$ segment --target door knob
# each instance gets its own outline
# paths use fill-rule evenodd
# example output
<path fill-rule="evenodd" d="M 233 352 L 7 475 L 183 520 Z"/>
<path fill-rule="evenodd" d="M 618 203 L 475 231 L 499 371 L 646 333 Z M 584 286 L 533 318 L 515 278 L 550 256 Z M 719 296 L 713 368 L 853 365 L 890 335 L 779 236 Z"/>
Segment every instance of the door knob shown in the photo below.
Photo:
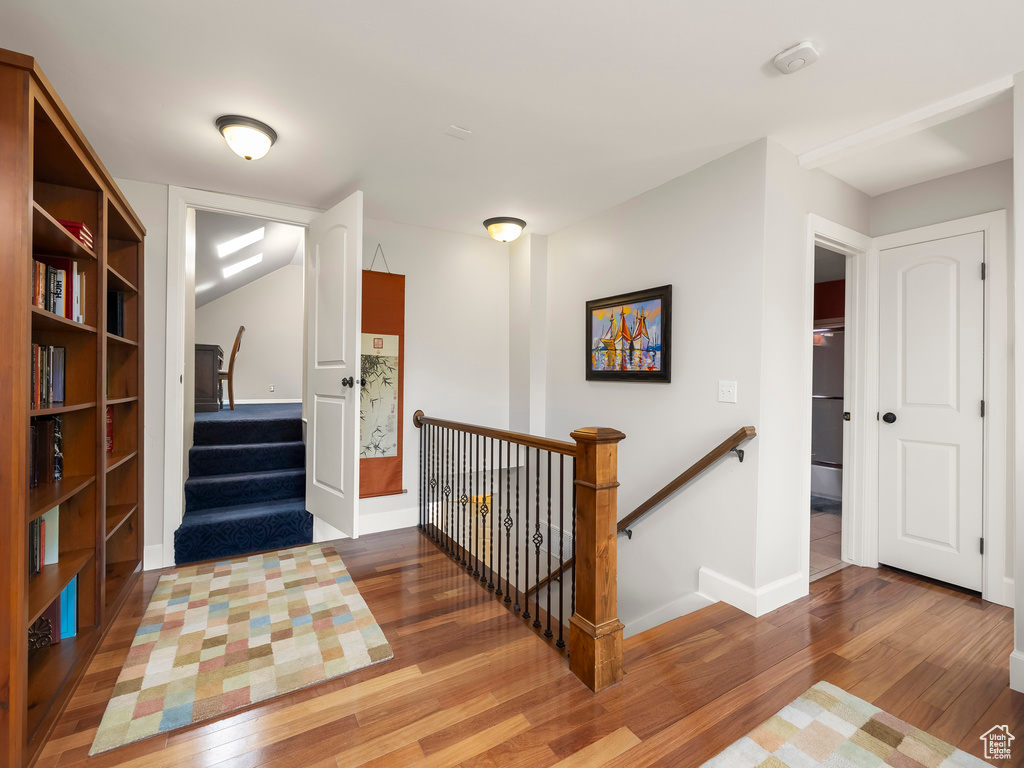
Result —
<path fill-rule="evenodd" d="M 896 415 L 891 412 L 887 412 L 882 416 L 882 420 L 887 423 L 890 424 L 894 423 L 897 419 Z"/>
<path fill-rule="evenodd" d="M 354 379 L 350 376 L 341 380 L 342 387 L 354 387 Z"/>

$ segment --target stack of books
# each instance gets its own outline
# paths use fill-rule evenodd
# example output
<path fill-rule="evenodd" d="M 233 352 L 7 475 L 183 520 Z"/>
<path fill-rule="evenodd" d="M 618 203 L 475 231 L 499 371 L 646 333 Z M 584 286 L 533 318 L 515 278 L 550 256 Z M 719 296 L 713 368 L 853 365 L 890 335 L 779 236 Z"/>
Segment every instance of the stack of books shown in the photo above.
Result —
<path fill-rule="evenodd" d="M 108 291 L 107 310 L 107 331 L 121 337 L 125 337 L 124 326 L 124 293 L 117 291 Z"/>
<path fill-rule="evenodd" d="M 84 223 L 70 220 L 58 219 L 58 222 L 82 243 L 91 250 L 94 242 L 92 233 Z"/>
<path fill-rule="evenodd" d="M 55 507 L 29 523 L 30 545 L 29 549 L 30 561 L 30 573 L 33 575 L 40 572 L 45 565 L 53 565 L 57 563 L 59 548 L 59 507 Z"/>
<path fill-rule="evenodd" d="M 32 293 L 33 305 L 57 315 L 80 323 L 84 322 L 85 306 L 85 285 L 86 277 L 84 271 L 80 271 L 77 262 L 70 259 L 48 259 L 47 263 L 34 261 Z"/>
<path fill-rule="evenodd" d="M 65 367 L 66 351 L 64 347 L 46 346 L 32 343 L 30 408 L 35 409 L 63 406 L 65 401 Z"/>

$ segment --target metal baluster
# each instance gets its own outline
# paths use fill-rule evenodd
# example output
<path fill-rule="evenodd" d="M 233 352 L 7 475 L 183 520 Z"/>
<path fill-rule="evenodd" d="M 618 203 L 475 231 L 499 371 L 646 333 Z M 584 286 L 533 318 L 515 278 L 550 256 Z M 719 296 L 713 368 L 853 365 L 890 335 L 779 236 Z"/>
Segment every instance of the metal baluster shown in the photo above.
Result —
<path fill-rule="evenodd" d="M 519 523 L 520 517 L 520 486 L 519 482 L 520 476 L 519 446 L 517 443 L 516 448 L 516 460 L 517 464 L 516 471 L 517 482 L 516 487 L 516 515 L 515 558 L 515 571 L 516 575 L 515 582 L 515 598 L 514 611 L 520 610 L 519 597 L 519 588 L 520 582 L 519 578 L 520 570 L 519 552 L 520 548 L 521 530 Z"/>
<path fill-rule="evenodd" d="M 525 447 L 524 452 L 526 467 L 526 480 L 524 488 L 525 502 L 525 523 L 520 535 L 524 534 L 528 536 L 530 525 L 529 521 L 530 509 L 529 501 L 530 501 L 529 487 L 530 483 L 530 458 L 529 447 Z M 524 581 L 523 585 L 524 599 L 522 618 L 528 621 L 532 616 L 529 610 L 529 555 L 528 551 L 529 539 L 524 542 L 525 555 L 524 570 Z"/>
<path fill-rule="evenodd" d="M 478 575 L 479 550 L 477 546 L 477 535 L 474 531 L 474 527 L 479 531 L 479 472 L 480 446 L 480 436 L 476 435 L 473 440 L 473 449 L 471 465 L 472 478 L 471 487 L 472 499 L 471 497 L 470 512 L 469 544 L 470 552 L 469 562 L 467 566 L 467 571 L 472 570 L 475 579 Z"/>
<path fill-rule="evenodd" d="M 511 603 L 510 591 L 511 535 L 512 520 L 511 515 L 511 487 L 510 483 L 511 473 L 511 443 L 506 443 L 506 489 L 504 501 L 505 507 L 505 512 L 504 525 L 506 533 L 505 560 L 505 590 L 504 603 Z"/>
<path fill-rule="evenodd" d="M 488 566 L 485 561 L 484 542 L 483 537 L 486 533 L 488 509 L 487 488 L 487 438 L 481 438 L 482 452 L 482 470 L 480 480 L 480 489 L 481 500 L 479 508 L 478 533 L 478 551 L 477 549 L 479 571 L 474 571 L 474 576 L 478 576 L 480 583 L 486 585 L 487 581 L 486 571 Z"/>
<path fill-rule="evenodd" d="M 419 519 L 418 528 L 422 532 L 425 526 L 424 521 L 426 511 L 425 492 L 425 483 L 424 456 L 426 448 L 426 429 L 420 428 L 419 455 L 419 496 L 418 500 L 419 512 Z"/>
<path fill-rule="evenodd" d="M 544 634 L 545 638 L 551 638 L 553 635 L 551 628 L 551 601 L 552 583 L 550 577 L 552 572 L 551 561 L 551 552 L 552 548 L 551 543 L 552 532 L 551 521 L 551 452 L 547 451 L 547 543 L 548 541 L 547 551 L 548 555 L 547 570 L 549 577 L 546 589 L 546 599 L 547 625 Z"/>
<path fill-rule="evenodd" d="M 456 492 L 454 464 L 455 449 L 458 437 L 456 432 L 449 430 L 448 439 L 448 445 L 447 468 L 448 474 L 446 492 L 447 499 L 445 519 L 445 551 L 451 557 L 453 544 L 452 538 L 453 534 L 453 524 L 455 508 L 454 503 Z"/>
<path fill-rule="evenodd" d="M 559 489 L 559 530 L 560 534 L 559 551 L 560 568 L 564 560 L 564 455 L 560 454 L 559 465 L 560 474 Z M 559 578 L 559 594 L 558 605 L 559 609 L 558 622 L 559 631 L 556 645 L 560 650 L 566 646 L 563 637 L 564 585 L 564 572 Z"/>
<path fill-rule="evenodd" d="M 494 460 L 495 456 L 494 443 L 494 438 L 492 437 L 490 443 L 490 463 L 491 469 L 489 480 L 490 517 L 490 525 L 487 530 L 487 561 L 489 573 L 487 587 L 489 591 L 495 590 L 494 578 L 495 562 L 493 556 L 493 544 L 495 527 L 494 500 L 494 477 L 495 467 Z M 500 460 L 500 445 L 498 453 Z"/>
<path fill-rule="evenodd" d="M 441 465 L 443 481 L 441 508 L 439 512 L 440 522 L 439 538 L 443 551 L 447 552 L 448 513 L 451 490 L 449 475 L 449 450 L 450 430 L 444 429 L 442 435 L 442 448 Z"/>
<path fill-rule="evenodd" d="M 540 461 L 540 449 L 536 448 L 535 508 L 535 531 L 533 537 L 533 541 L 535 545 L 535 556 L 536 560 L 535 569 L 535 585 L 540 583 L 540 548 L 544 540 L 541 532 L 540 517 L 541 510 L 540 501 L 541 470 Z M 541 628 L 541 623 L 539 615 L 540 596 L 539 589 L 535 596 L 535 619 L 533 623 L 534 628 Z"/>

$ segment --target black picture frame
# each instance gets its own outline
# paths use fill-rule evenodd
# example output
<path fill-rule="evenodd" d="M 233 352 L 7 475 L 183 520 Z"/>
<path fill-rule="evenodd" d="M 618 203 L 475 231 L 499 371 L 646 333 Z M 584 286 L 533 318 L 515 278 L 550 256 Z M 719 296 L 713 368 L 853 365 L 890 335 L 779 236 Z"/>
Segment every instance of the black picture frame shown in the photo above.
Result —
<path fill-rule="evenodd" d="M 672 284 L 658 287 L 587 301 L 585 323 L 585 355 L 586 381 L 617 381 L 670 383 L 671 374 Z M 649 351 L 643 346 L 650 343 L 650 337 L 644 337 L 643 332 L 647 330 L 649 316 L 644 316 L 643 328 L 639 330 L 634 317 L 634 326 L 629 330 L 642 338 L 638 348 L 634 347 L 633 360 L 638 352 L 643 356 L 639 358 L 648 362 L 645 368 L 610 368 L 611 365 L 632 365 L 623 361 L 623 353 L 628 353 L 621 331 L 622 318 L 626 316 L 622 308 L 632 305 L 659 301 L 660 316 L 654 340 L 657 370 L 649 370 L 651 360 L 644 357 Z M 611 310 L 609 327 L 595 327 L 595 312 Z M 616 336 L 610 349 L 608 343 L 609 333 Z M 615 363 L 608 355 L 614 356 Z M 602 349 L 597 342 L 604 344 Z M 614 319 L 617 313 L 620 319 Z M 615 327 L 617 321 L 619 332 Z"/>

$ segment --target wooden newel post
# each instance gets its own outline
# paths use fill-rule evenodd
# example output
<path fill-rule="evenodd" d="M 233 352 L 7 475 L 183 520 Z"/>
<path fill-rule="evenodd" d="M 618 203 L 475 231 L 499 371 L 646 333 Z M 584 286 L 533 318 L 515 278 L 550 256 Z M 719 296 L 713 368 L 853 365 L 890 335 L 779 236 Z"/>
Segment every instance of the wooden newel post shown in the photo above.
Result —
<path fill-rule="evenodd" d="M 622 680 L 622 624 L 617 617 L 617 445 L 626 435 L 612 428 L 587 427 L 571 433 L 577 445 L 576 487 L 577 499 L 576 589 L 576 611 L 570 620 L 570 670 L 593 690 L 599 691 Z"/>

